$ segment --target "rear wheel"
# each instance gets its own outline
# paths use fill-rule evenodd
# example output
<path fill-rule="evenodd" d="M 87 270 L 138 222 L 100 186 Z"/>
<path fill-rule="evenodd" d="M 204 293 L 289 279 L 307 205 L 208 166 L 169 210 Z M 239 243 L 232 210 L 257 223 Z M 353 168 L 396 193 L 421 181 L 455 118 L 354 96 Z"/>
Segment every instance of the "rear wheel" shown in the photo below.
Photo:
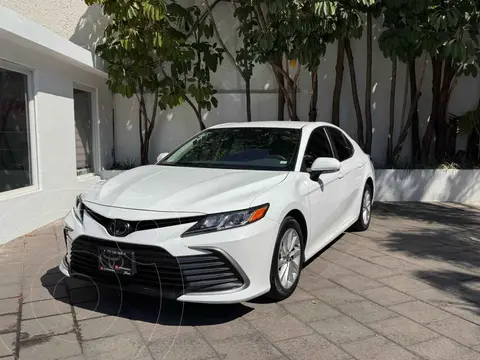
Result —
<path fill-rule="evenodd" d="M 361 207 L 359 216 L 356 222 L 352 227 L 355 231 L 366 231 L 369 227 L 371 219 L 372 194 L 372 188 L 366 183 L 363 194 Z"/>
<path fill-rule="evenodd" d="M 271 285 L 271 289 L 268 297 L 277 300 L 282 300 L 288 298 L 294 291 L 297 286 L 304 261 L 304 240 L 300 225 L 293 217 L 286 217 L 282 223 L 278 234 L 273 256 L 270 277 Z"/>

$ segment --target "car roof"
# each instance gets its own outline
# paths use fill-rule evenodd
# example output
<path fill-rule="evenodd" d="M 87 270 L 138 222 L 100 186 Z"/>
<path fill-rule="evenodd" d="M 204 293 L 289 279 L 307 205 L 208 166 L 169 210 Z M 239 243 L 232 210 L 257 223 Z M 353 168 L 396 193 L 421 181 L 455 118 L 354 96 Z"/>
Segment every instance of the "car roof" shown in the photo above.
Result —
<path fill-rule="evenodd" d="M 236 122 L 219 124 L 209 128 L 256 128 L 260 127 L 263 128 L 288 128 L 292 129 L 313 128 L 324 125 L 331 125 L 330 123 L 322 122 L 311 122 L 289 121 L 255 121 L 251 122 Z"/>

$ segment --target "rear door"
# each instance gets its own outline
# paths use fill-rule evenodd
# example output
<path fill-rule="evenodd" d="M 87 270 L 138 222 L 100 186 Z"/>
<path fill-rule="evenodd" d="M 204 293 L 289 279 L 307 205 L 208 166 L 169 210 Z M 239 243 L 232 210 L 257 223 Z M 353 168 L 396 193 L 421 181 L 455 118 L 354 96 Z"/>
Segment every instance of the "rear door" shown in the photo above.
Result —
<path fill-rule="evenodd" d="M 362 180 L 361 171 L 358 163 L 355 159 L 355 153 L 354 146 L 341 130 L 328 126 L 326 130 L 328 134 L 334 150 L 336 158 L 340 161 L 341 165 L 340 171 L 338 174 L 340 192 L 338 199 L 338 215 L 335 226 L 342 227 L 353 218 L 358 217 L 359 211 L 357 207 L 360 185 Z"/>

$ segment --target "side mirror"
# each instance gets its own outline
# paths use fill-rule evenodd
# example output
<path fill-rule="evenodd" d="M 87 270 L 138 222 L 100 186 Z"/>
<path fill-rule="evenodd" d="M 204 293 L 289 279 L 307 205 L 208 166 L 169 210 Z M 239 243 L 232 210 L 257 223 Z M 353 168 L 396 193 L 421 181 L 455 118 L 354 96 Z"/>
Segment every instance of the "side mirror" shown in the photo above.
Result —
<path fill-rule="evenodd" d="M 310 171 L 310 175 L 312 180 L 317 181 L 320 174 L 327 173 L 331 173 L 339 171 L 341 166 L 340 162 L 334 158 L 320 157 L 315 160 L 312 165 Z"/>
<path fill-rule="evenodd" d="M 164 153 L 160 153 L 157 157 L 157 162 L 159 162 L 169 154 L 166 152 Z"/>

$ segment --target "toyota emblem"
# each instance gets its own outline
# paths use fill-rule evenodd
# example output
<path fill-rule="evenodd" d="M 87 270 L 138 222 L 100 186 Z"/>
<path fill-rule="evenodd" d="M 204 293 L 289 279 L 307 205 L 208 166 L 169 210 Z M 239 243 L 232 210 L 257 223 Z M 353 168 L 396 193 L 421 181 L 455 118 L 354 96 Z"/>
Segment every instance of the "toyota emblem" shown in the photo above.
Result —
<path fill-rule="evenodd" d="M 108 226 L 108 230 L 111 235 L 119 237 L 126 236 L 130 231 L 131 227 L 129 223 L 125 221 L 121 220 L 112 220 Z"/>
<path fill-rule="evenodd" d="M 110 250 L 105 249 L 101 252 L 99 257 L 100 263 L 103 268 L 110 269 L 115 269 L 117 265 L 119 267 L 123 267 L 124 265 L 124 259 L 121 254 L 118 253 Z"/>

